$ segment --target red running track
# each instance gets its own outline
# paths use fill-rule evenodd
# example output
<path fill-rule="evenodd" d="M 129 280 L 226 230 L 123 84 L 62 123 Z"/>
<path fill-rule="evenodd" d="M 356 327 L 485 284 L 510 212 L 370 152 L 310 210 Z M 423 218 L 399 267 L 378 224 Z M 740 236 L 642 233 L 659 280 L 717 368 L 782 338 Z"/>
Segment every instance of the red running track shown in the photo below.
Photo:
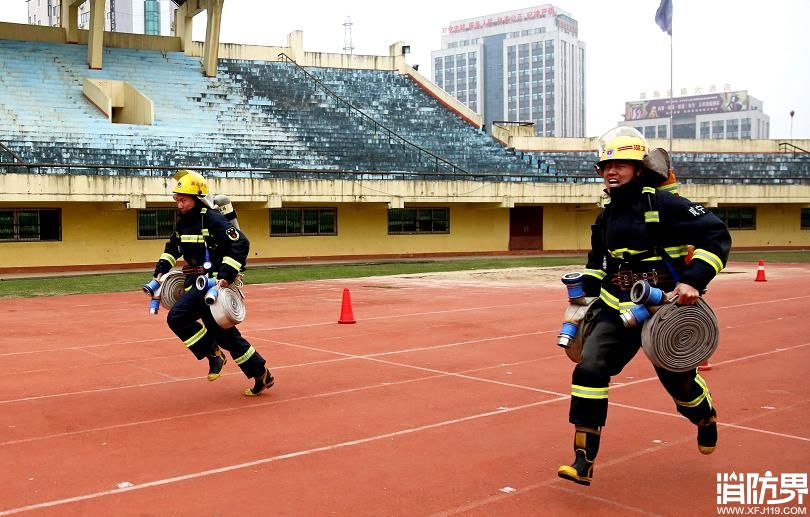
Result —
<path fill-rule="evenodd" d="M 270 363 L 278 384 L 256 399 L 240 395 L 249 384 L 230 360 L 221 379 L 206 382 L 207 363 L 197 362 L 165 326 L 165 310 L 158 318 L 147 314 L 147 299 L 140 293 L 69 296 L 4 301 L 0 347 L 3 369 L 0 379 L 0 515 L 94 516 L 163 515 L 631 515 L 716 515 L 717 473 L 806 473 L 810 458 L 810 386 L 805 377 L 810 358 L 810 267 L 801 265 L 767 266 L 768 282 L 753 282 L 756 266 L 741 265 L 715 280 L 707 297 L 721 320 L 721 343 L 706 377 L 720 415 L 720 442 L 715 454 L 703 457 L 696 449 L 694 427 L 677 414 L 642 352 L 610 386 L 611 407 L 592 486 L 584 487 L 556 478 L 557 467 L 571 460 L 572 429 L 567 420 L 571 363 L 554 343 L 566 301 L 563 285 L 515 285 L 433 280 L 429 277 L 375 278 L 247 286 L 248 318 L 241 330 Z M 350 288 L 357 325 L 337 325 L 343 287 Z"/>

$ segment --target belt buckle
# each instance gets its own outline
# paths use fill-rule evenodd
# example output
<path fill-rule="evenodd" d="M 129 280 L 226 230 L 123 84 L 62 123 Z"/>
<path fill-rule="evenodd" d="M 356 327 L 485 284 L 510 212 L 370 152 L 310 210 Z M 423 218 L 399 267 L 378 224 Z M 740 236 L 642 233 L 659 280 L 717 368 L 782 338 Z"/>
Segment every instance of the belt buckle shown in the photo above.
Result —
<path fill-rule="evenodd" d="M 634 275 L 632 270 L 619 269 L 616 274 L 616 278 L 618 286 L 621 290 L 630 290 L 634 281 Z"/>
<path fill-rule="evenodd" d="M 646 271 L 638 274 L 637 280 L 646 280 L 649 284 L 654 286 L 658 284 L 658 275 L 656 269 L 652 269 L 651 271 Z"/>

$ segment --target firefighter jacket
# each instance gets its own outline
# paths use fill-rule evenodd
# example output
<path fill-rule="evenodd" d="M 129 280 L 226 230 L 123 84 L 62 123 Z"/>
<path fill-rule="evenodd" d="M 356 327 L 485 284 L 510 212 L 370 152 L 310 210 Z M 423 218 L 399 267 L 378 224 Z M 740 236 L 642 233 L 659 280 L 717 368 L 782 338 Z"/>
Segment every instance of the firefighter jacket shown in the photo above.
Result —
<path fill-rule="evenodd" d="M 680 282 L 687 284 L 702 292 L 713 278 L 726 265 L 731 245 L 731 238 L 725 223 L 703 206 L 665 190 L 645 186 L 640 177 L 625 185 L 611 189 L 609 202 L 597 217 L 592 229 L 592 248 L 588 256 L 583 284 L 587 296 L 598 296 L 605 305 L 622 312 L 631 308 L 630 291 L 633 283 L 643 279 L 666 292 L 671 291 Z M 694 250 L 687 264 L 690 245 Z"/>
<path fill-rule="evenodd" d="M 224 216 L 217 211 L 204 206 L 198 201 L 194 208 L 179 217 L 174 231 L 156 265 L 155 274 L 164 274 L 174 267 L 178 259 L 182 256 L 190 268 L 196 268 L 201 272 L 204 267 L 205 272 L 219 279 L 224 279 L 231 283 L 235 280 L 238 273 L 244 270 L 249 250 L 249 241 L 242 231 L 233 226 Z M 205 269 L 206 263 L 211 264 Z"/>

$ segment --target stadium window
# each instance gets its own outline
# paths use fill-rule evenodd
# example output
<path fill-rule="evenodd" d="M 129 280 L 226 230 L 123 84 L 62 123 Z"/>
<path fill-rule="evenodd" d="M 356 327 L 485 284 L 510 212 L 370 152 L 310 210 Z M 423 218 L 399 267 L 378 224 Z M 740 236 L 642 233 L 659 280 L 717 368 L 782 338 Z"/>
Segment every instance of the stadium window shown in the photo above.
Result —
<path fill-rule="evenodd" d="M 388 234 L 445 234 L 449 233 L 449 208 L 404 208 L 400 209 L 388 209 Z"/>
<path fill-rule="evenodd" d="M 151 209 L 142 209 L 137 211 L 137 237 L 139 240 L 148 239 L 166 239 L 170 237 L 174 229 L 178 214 L 177 210 L 173 208 L 155 208 Z"/>
<path fill-rule="evenodd" d="M 801 219 L 800 228 L 803 230 L 810 230 L 810 208 L 801 208 Z"/>
<path fill-rule="evenodd" d="M 727 225 L 730 230 L 756 230 L 756 209 L 753 207 L 725 207 L 723 208 L 713 208 L 712 212 L 720 218 Z"/>
<path fill-rule="evenodd" d="M 0 213 L 0 241 L 5 242 L 32 241 L 61 241 L 61 209 L 2 209 Z"/>
<path fill-rule="evenodd" d="M 303 236 L 336 235 L 336 208 L 332 207 L 324 208 L 295 208 L 270 209 L 270 236 Z"/>

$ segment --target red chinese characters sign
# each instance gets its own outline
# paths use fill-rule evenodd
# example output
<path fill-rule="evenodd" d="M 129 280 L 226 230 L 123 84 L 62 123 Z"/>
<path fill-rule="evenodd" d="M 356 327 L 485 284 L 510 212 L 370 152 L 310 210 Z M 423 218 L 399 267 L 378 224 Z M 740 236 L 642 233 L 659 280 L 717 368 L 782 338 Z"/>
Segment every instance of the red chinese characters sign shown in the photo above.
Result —
<path fill-rule="evenodd" d="M 533 8 L 526 11 L 518 11 L 501 15 L 482 18 L 452 25 L 443 30 L 444 32 L 453 33 L 461 32 L 485 28 L 494 26 L 503 25 L 555 15 L 555 10 L 553 6 L 549 5 L 544 7 Z"/>

